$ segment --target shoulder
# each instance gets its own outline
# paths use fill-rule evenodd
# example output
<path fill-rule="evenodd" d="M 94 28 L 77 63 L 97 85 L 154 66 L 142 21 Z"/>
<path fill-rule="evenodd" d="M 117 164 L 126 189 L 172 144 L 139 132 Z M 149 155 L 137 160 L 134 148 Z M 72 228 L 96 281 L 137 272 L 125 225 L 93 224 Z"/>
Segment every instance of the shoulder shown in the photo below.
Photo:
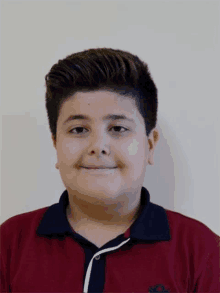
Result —
<path fill-rule="evenodd" d="M 13 234 L 14 235 L 21 233 L 21 231 L 29 230 L 36 228 L 40 223 L 44 215 L 48 208 L 49 207 L 46 207 L 39 209 L 28 212 L 27 212 L 13 216 L 8 219 L 1 224 L 0 227 L 1 238 L 5 238 L 8 234 L 11 238 Z"/>
<path fill-rule="evenodd" d="M 219 254 L 220 238 L 216 233 L 212 231 L 209 227 L 200 221 L 190 217 L 177 212 L 172 211 L 165 209 L 170 229 L 171 240 L 180 242 L 184 245 L 190 245 L 192 249 L 195 248 L 202 252 L 209 251 L 211 252 L 213 250 Z"/>

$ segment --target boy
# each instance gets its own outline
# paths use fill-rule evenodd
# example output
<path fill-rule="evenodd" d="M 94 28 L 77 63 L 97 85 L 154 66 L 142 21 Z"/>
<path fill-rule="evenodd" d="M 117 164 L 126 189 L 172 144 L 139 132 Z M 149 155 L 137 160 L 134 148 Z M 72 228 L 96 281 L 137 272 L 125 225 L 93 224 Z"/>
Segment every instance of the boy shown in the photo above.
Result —
<path fill-rule="evenodd" d="M 1 292 L 220 292 L 219 277 L 219 237 L 206 226 L 198 221 L 166 209 L 150 202 L 150 194 L 143 185 L 147 164 L 153 165 L 154 150 L 159 140 L 159 133 L 156 127 L 158 102 L 157 97 L 157 89 L 150 75 L 147 65 L 136 56 L 124 51 L 104 48 L 99 48 L 73 54 L 55 64 L 46 76 L 46 105 L 53 144 L 57 152 L 57 164 L 62 180 L 66 188 L 57 204 L 10 218 L 1 225 Z"/>

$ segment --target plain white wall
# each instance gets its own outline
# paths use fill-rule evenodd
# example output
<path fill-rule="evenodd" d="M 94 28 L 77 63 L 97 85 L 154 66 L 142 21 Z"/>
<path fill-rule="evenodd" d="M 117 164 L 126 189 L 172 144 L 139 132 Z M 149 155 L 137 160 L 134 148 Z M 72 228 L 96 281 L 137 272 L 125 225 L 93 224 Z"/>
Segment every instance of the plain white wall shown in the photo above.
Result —
<path fill-rule="evenodd" d="M 215 1 L 102 1 L 1 1 L 1 98 L 2 126 L 2 149 L 1 156 L 2 166 L 1 189 L 1 223 L 12 216 L 51 205 L 57 202 L 65 188 L 61 180 L 59 172 L 55 167 L 57 153 L 53 147 L 45 107 L 45 77 L 54 63 L 72 53 L 81 51 L 89 48 L 106 47 L 118 48 L 136 54 L 148 64 L 159 91 L 158 127 L 161 138 L 155 152 L 155 165 L 147 167 L 144 186 L 148 189 L 151 195 L 151 201 L 164 207 L 201 221 L 216 233 L 220 235 L 219 203 L 220 191 L 219 152 L 220 146 L 219 115 L 220 111 L 219 94 L 220 60 L 219 56 L 220 48 L 219 40 L 220 24 L 220 1 Z"/>

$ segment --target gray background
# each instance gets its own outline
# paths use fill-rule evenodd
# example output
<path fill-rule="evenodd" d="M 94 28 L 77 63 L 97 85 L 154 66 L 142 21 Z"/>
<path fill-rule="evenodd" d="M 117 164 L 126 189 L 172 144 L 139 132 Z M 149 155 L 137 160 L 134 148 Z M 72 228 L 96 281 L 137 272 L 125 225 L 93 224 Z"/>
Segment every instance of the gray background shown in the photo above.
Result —
<path fill-rule="evenodd" d="M 58 201 L 61 194 L 65 188 L 61 180 L 59 172 L 55 167 L 57 153 L 53 147 L 47 119 L 44 99 L 45 93 L 45 82 L 44 78 L 54 63 L 72 53 L 95 47 L 111 47 L 129 51 L 137 55 L 148 63 L 151 72 L 159 91 L 158 128 L 160 132 L 160 139 L 155 152 L 155 166 L 147 166 L 144 186 L 150 191 L 151 201 L 169 209 L 201 221 L 216 233 L 220 234 L 219 204 L 220 190 L 219 154 L 220 144 L 219 118 L 220 108 L 219 75 L 220 61 L 219 55 L 220 49 L 219 41 L 220 1 L 103 1 L 84 1 L 1 1 L 1 108 L 2 124 L 1 163 L 2 167 L 1 180 L 1 223 L 12 216 L 50 205 Z"/>

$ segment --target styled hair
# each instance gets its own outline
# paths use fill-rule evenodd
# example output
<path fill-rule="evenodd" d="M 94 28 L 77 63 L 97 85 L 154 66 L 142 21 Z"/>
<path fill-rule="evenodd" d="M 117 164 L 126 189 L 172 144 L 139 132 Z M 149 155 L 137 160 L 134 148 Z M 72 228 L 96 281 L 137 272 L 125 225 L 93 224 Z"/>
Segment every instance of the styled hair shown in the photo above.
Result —
<path fill-rule="evenodd" d="M 46 84 L 46 93 L 45 97 L 47 114 L 49 122 L 50 130 L 56 142 L 57 122 L 62 104 L 69 98 L 78 92 L 88 92 L 100 90 L 107 90 L 133 99 L 137 108 L 144 119 L 146 134 L 148 136 L 153 128 L 155 128 L 157 121 L 158 102 L 157 95 L 157 89 L 149 71 L 147 64 L 140 60 L 138 56 L 132 54 L 126 51 L 109 48 L 95 48 L 72 54 L 54 64 L 45 78 Z"/>

